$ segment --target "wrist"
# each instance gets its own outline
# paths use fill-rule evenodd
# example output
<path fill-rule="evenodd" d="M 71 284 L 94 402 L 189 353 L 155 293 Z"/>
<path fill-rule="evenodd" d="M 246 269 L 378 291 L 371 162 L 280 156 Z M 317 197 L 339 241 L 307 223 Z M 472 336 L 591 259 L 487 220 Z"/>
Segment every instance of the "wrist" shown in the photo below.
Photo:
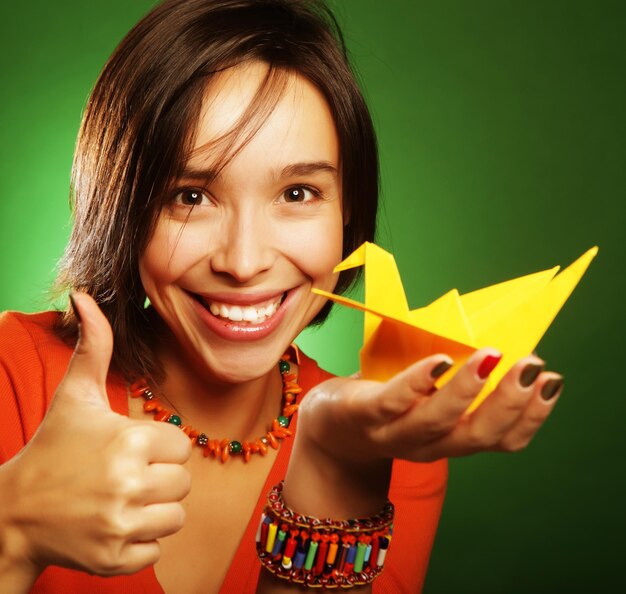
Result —
<path fill-rule="evenodd" d="M 30 559 L 27 540 L 20 527 L 16 512 L 12 503 L 20 501 L 16 486 L 18 482 L 14 468 L 14 462 L 10 461 L 0 466 L 0 591 L 9 594 L 16 594 L 29 591 L 36 580 L 41 571 Z"/>
<path fill-rule="evenodd" d="M 307 439 L 306 432 L 297 432 L 287 473 L 285 477 L 283 495 L 288 505 L 302 514 L 320 517 L 344 518 L 367 517 L 379 512 L 386 503 L 391 476 L 392 459 L 380 458 L 375 459 L 353 460 L 344 458 L 317 446 L 315 441 Z"/>

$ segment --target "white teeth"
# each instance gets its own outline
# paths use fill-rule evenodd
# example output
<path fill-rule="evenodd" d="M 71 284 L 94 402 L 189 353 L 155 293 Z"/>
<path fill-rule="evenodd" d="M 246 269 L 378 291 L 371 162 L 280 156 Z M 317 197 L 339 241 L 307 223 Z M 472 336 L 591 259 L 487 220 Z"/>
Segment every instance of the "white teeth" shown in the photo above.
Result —
<path fill-rule="evenodd" d="M 231 307 L 227 309 L 229 310 L 228 317 L 233 321 L 242 321 L 243 319 L 243 314 L 242 309 L 238 306 L 231 306 Z"/>
<path fill-rule="evenodd" d="M 222 303 L 205 300 L 205 304 L 213 315 L 236 322 L 244 321 L 253 324 L 259 324 L 275 314 L 280 305 L 282 295 L 271 302 L 266 302 L 262 304 L 251 306 L 227 305 Z"/>
<path fill-rule="evenodd" d="M 242 316 L 244 321 L 252 322 L 256 322 L 258 317 L 258 315 L 256 309 L 252 307 L 246 307 L 244 308 L 243 309 L 243 314 Z M 233 319 L 232 316 L 231 319 Z"/>

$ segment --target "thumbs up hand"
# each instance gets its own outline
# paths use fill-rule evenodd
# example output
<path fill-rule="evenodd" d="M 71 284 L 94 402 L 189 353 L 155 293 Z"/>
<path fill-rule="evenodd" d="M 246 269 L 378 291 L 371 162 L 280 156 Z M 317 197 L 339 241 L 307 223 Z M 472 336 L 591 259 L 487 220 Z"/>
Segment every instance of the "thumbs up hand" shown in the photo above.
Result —
<path fill-rule="evenodd" d="M 109 405 L 105 385 L 113 347 L 112 329 L 94 301 L 87 294 L 75 293 L 72 298 L 80 324 L 80 336 L 65 376 L 57 390 L 52 405 L 34 437 L 18 455 L 0 468 L 0 546 L 0 586 L 3 566 L 23 567 L 22 576 L 28 574 L 31 582 L 48 565 L 58 565 L 104 575 L 133 573 L 157 561 L 160 554 L 158 539 L 176 532 L 182 527 L 185 515 L 181 501 L 190 491 L 190 475 L 183 465 L 191 454 L 191 442 L 180 430 L 170 424 L 133 420 L 112 411 Z"/>

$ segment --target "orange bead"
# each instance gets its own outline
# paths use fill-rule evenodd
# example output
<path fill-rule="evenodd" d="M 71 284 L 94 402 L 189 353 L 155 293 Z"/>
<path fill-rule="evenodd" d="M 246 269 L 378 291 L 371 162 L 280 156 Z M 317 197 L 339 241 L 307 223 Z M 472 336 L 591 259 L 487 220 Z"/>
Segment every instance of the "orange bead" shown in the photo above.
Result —
<path fill-rule="evenodd" d="M 184 426 L 181 426 L 181 431 L 183 431 L 187 436 L 192 437 L 192 438 L 196 436 L 191 436 L 191 427 L 186 425 L 182 425 Z"/>
<path fill-rule="evenodd" d="M 229 455 L 229 450 L 228 446 L 222 448 L 221 457 L 221 462 L 224 463 L 228 459 Z"/>
<path fill-rule="evenodd" d="M 283 389 L 283 393 L 290 393 L 297 394 L 302 392 L 302 388 L 298 386 L 299 385 L 293 382 L 286 382 Z"/>
<path fill-rule="evenodd" d="M 287 404 L 291 404 L 295 400 L 295 396 L 293 394 L 289 393 L 285 395 L 285 401 Z"/>
<path fill-rule="evenodd" d="M 154 400 L 144 402 L 143 407 L 143 408 L 145 412 L 149 412 L 157 409 L 157 407 L 161 404 L 158 400 L 154 399 Z"/>
<path fill-rule="evenodd" d="M 297 404 L 292 404 L 285 407 L 284 406 L 283 412 L 283 416 L 289 417 L 293 415 L 298 409 L 299 405 Z"/>
<path fill-rule="evenodd" d="M 134 395 L 141 396 L 144 390 L 148 388 L 147 382 L 143 379 L 139 379 L 131 384 L 129 387 L 130 394 Z"/>
<path fill-rule="evenodd" d="M 268 432 L 266 436 L 270 445 L 275 449 L 278 449 L 278 443 L 272 431 Z"/>
<path fill-rule="evenodd" d="M 246 463 L 250 461 L 251 455 L 251 451 L 249 450 L 245 451 L 244 452 L 244 460 Z"/>
<path fill-rule="evenodd" d="M 197 438 L 200 433 L 199 431 L 190 427 L 190 431 L 189 433 L 190 437 L 192 437 Z"/>
<path fill-rule="evenodd" d="M 161 410 L 155 414 L 154 419 L 157 421 L 164 421 L 170 416 L 171 412 L 164 409 L 162 410 Z"/>
<path fill-rule="evenodd" d="M 203 453 L 204 457 L 208 457 L 211 455 L 212 451 L 208 444 L 202 449 L 204 450 Z"/>
<path fill-rule="evenodd" d="M 259 439 L 257 439 L 256 444 L 257 445 L 259 449 L 259 453 L 264 456 L 267 454 L 268 450 L 267 446 Z"/>
<path fill-rule="evenodd" d="M 256 443 L 252 443 L 251 442 L 250 447 L 252 453 L 258 453 L 260 450 L 259 445 Z"/>

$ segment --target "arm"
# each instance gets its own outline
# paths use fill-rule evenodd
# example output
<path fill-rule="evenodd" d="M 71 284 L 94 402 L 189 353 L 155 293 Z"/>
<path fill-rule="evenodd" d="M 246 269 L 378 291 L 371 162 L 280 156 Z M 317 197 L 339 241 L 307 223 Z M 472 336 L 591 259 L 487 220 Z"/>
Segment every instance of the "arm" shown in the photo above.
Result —
<path fill-rule="evenodd" d="M 112 346 L 112 330 L 93 300 L 82 294 L 76 299 L 81 321 L 81 335 L 64 379 L 59 386 L 51 406 L 33 437 L 17 455 L 0 467 L 0 592 L 26 592 L 39 573 L 49 565 L 58 565 L 104 576 L 133 573 L 156 561 L 161 553 L 157 539 L 179 530 L 184 520 L 184 512 L 179 502 L 190 491 L 189 475 L 182 465 L 190 455 L 191 447 L 187 437 L 171 425 L 134 421 L 113 412 L 109 406 L 105 385 Z"/>
<path fill-rule="evenodd" d="M 337 379 L 322 384 L 307 395 L 299 412 L 299 427 L 285 483 L 285 502 L 299 512 L 320 517 L 346 518 L 375 513 L 382 507 L 389 484 L 389 469 L 392 458 L 423 462 L 489 450 L 512 451 L 525 447 L 553 408 L 556 397 L 546 401 L 544 397 L 560 378 L 555 374 L 541 371 L 543 362 L 535 357 L 527 357 L 516 364 L 484 403 L 470 415 L 463 414 L 484 383 L 489 364 L 498 363 L 493 350 L 484 349 L 475 354 L 450 382 L 434 393 L 433 388 L 438 365 L 447 359 L 444 355 L 430 357 L 415 364 L 385 383 Z"/>

